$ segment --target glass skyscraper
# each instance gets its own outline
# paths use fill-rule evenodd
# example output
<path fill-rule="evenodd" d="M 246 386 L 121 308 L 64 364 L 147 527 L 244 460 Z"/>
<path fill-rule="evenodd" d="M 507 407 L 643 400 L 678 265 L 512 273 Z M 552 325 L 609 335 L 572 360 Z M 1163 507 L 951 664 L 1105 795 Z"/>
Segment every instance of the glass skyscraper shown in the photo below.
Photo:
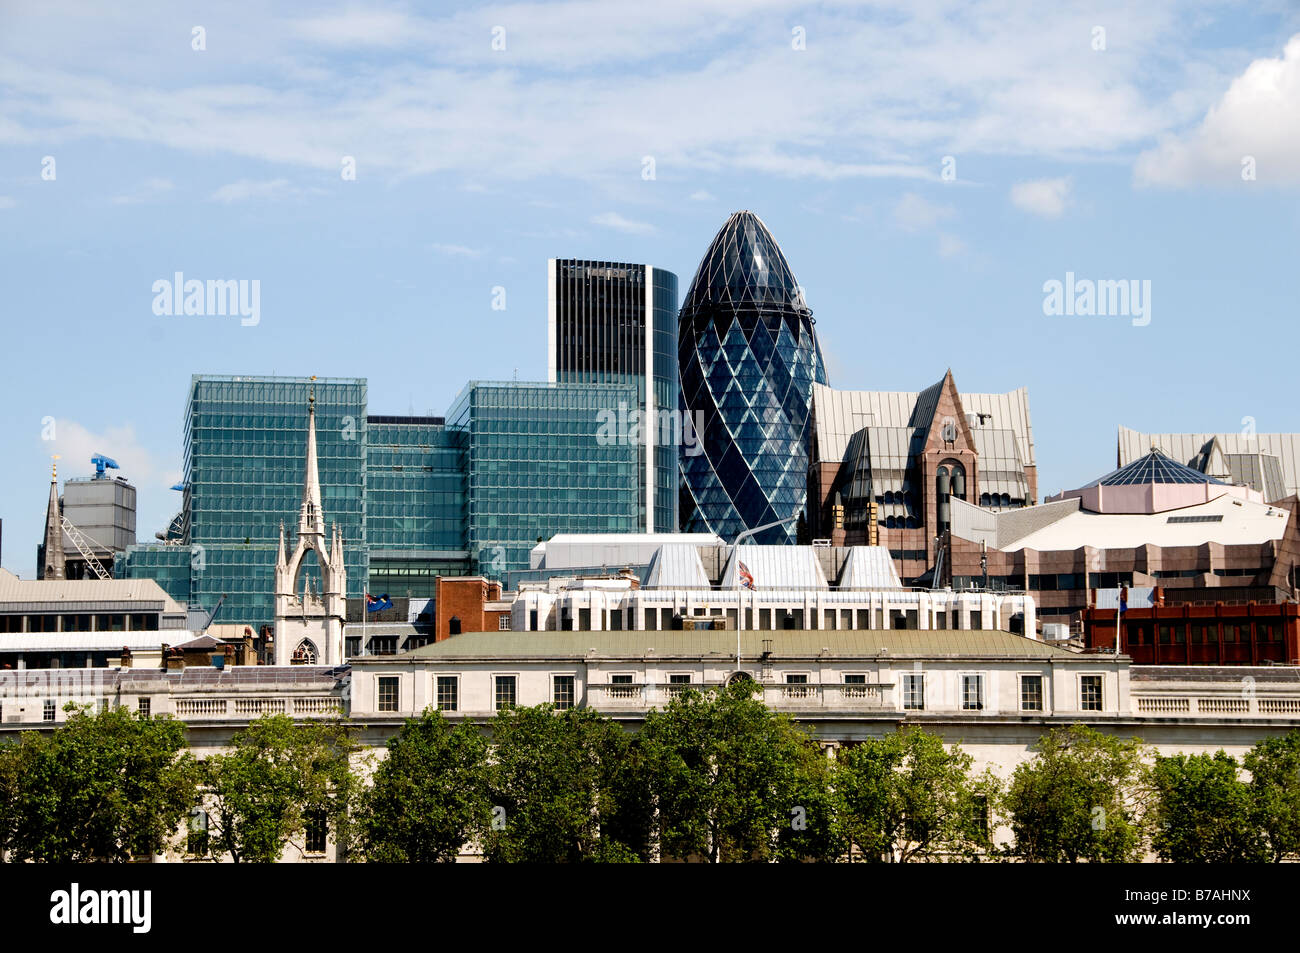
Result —
<path fill-rule="evenodd" d="M 360 596 L 366 576 L 364 521 L 366 380 L 196 376 L 192 380 L 185 416 L 182 538 L 177 546 L 134 546 L 121 557 L 123 576 L 155 578 L 177 599 L 210 611 L 225 594 L 218 620 L 260 624 L 272 621 L 275 559 L 281 521 L 293 527 L 301 498 L 305 463 L 309 391 L 315 390 L 320 481 L 326 521 L 338 525 L 344 536 L 349 596 Z"/>
<path fill-rule="evenodd" d="M 676 274 L 646 265 L 572 259 L 550 259 L 548 266 L 548 380 L 563 383 L 626 383 L 635 386 L 636 397 L 630 408 L 638 410 L 640 489 L 636 530 L 647 532 L 676 532 L 678 520 L 678 462 L 680 422 L 670 419 L 678 411 L 677 328 L 678 283 Z"/>
<path fill-rule="evenodd" d="M 808 470 L 808 443 L 812 383 L 827 383 L 822 357 L 814 332 L 812 313 L 784 255 L 764 223 L 750 211 L 731 214 L 703 257 L 679 314 L 678 345 L 682 407 L 692 415 L 703 415 L 703 453 L 681 455 L 683 532 L 713 532 L 730 541 L 745 530 L 801 513 L 805 507 Z M 756 536 L 757 543 L 794 542 L 797 525 L 793 522 Z"/>
<path fill-rule="evenodd" d="M 536 543 L 558 533 L 630 533 L 638 530 L 639 456 L 636 444 L 601 436 L 602 413 L 622 402 L 635 406 L 637 391 L 633 384 L 558 384 L 526 382 L 471 382 L 463 389 L 447 415 L 448 425 L 463 433 L 466 471 L 466 532 L 468 548 L 479 573 L 503 580 L 505 572 L 529 568 L 529 553 Z"/>
<path fill-rule="evenodd" d="M 366 494 L 366 528 L 372 593 L 398 596 L 433 597 L 436 575 L 463 575 L 468 570 L 465 528 L 465 434 L 447 426 L 443 417 L 371 416 L 367 418 Z"/>

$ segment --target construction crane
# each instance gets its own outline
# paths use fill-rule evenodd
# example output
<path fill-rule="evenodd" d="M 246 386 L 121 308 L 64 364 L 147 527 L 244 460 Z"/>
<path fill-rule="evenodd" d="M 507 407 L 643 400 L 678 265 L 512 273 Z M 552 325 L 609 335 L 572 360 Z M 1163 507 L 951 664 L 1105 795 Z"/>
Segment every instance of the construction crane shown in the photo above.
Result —
<path fill-rule="evenodd" d="M 211 625 L 217 613 L 227 597 L 227 594 L 222 594 L 204 624 L 202 631 L 206 632 Z"/>
<path fill-rule="evenodd" d="M 107 580 L 111 578 L 110 574 L 103 566 L 90 548 L 90 544 L 94 544 L 102 551 L 108 549 L 84 534 L 64 516 L 60 516 L 61 525 L 64 532 L 72 542 L 85 560 L 87 564 L 100 580 Z"/>
<path fill-rule="evenodd" d="M 106 469 L 120 469 L 119 465 L 115 460 L 100 453 L 95 453 L 91 458 L 92 463 L 96 469 L 95 479 L 106 479 Z"/>

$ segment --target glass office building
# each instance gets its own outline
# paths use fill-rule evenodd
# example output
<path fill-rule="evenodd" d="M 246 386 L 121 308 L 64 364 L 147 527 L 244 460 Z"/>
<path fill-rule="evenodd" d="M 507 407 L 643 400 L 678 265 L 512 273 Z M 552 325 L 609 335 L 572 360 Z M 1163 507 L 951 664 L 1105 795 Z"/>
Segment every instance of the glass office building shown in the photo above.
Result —
<path fill-rule="evenodd" d="M 641 444 L 639 451 L 640 491 L 637 529 L 644 532 L 675 532 L 678 524 L 678 458 L 681 430 L 680 420 L 674 420 L 678 411 L 677 324 L 678 281 L 674 273 L 640 264 L 572 259 L 551 259 L 548 266 L 548 380 L 563 383 L 625 383 L 635 386 Z M 638 424 L 635 414 L 628 419 Z"/>
<path fill-rule="evenodd" d="M 466 545 L 478 573 L 500 579 L 506 572 L 528 568 L 531 547 L 557 533 L 630 533 L 638 531 L 639 457 L 636 444 L 601 436 L 602 411 L 637 400 L 637 389 L 631 384 L 582 384 L 514 382 L 471 382 L 463 389 L 447 415 L 448 425 L 464 434 L 466 478 Z"/>
<path fill-rule="evenodd" d="M 682 530 L 688 532 L 713 532 L 730 541 L 742 531 L 803 512 L 807 491 L 811 390 L 813 382 L 827 383 L 812 316 L 786 258 L 762 220 L 746 210 L 729 217 L 703 257 L 679 315 L 678 340 L 682 408 L 693 416 L 698 413 L 704 420 L 703 454 L 682 454 Z M 793 542 L 797 535 L 795 522 L 756 536 L 757 543 Z"/>
<path fill-rule="evenodd" d="M 468 571 L 465 523 L 465 442 L 463 432 L 447 427 L 443 417 L 371 416 L 367 420 L 366 491 L 366 539 L 369 549 L 371 592 L 395 596 L 432 597 L 437 575 L 463 575 Z"/>
<path fill-rule="evenodd" d="M 261 624 L 273 621 L 274 566 L 281 522 L 293 533 L 303 489 L 309 392 L 315 391 L 320 482 L 326 522 L 338 525 L 344 537 L 349 596 L 361 596 L 368 568 L 364 525 L 367 381 L 360 379 L 330 379 L 196 376 L 192 380 L 184 421 L 184 484 L 179 545 L 131 547 L 120 559 L 124 576 L 155 578 L 176 598 L 210 611 L 225 596 L 218 620 Z M 181 591 L 188 574 L 188 592 Z"/>

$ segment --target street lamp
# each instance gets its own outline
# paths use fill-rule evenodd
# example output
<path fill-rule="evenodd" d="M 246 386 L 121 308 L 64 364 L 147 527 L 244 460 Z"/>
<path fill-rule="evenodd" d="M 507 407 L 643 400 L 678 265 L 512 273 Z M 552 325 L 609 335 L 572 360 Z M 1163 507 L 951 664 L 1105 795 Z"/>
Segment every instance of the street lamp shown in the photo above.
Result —
<path fill-rule="evenodd" d="M 749 538 L 762 531 L 789 523 L 797 521 L 800 515 L 795 516 L 770 522 L 741 532 L 732 543 L 733 556 L 732 560 L 735 588 L 737 600 L 737 648 L 736 655 L 738 672 L 741 664 L 741 632 L 744 627 L 743 608 L 741 604 L 741 597 L 739 551 L 739 545 L 744 539 Z"/>

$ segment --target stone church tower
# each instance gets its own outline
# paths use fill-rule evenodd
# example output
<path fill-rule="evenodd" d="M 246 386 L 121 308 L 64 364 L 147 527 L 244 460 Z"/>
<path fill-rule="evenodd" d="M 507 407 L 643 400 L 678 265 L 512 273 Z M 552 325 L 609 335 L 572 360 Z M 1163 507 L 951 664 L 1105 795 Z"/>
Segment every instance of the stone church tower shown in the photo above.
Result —
<path fill-rule="evenodd" d="M 318 469 L 314 387 L 310 397 L 305 475 L 296 546 L 291 556 L 287 556 L 285 529 L 281 526 L 275 573 L 274 665 L 307 664 L 336 666 L 343 663 L 343 631 L 346 614 L 346 577 L 342 534 L 332 525 L 327 539 L 322 508 Z M 312 554 L 319 565 L 322 591 L 318 592 L 303 576 L 304 561 Z"/>

